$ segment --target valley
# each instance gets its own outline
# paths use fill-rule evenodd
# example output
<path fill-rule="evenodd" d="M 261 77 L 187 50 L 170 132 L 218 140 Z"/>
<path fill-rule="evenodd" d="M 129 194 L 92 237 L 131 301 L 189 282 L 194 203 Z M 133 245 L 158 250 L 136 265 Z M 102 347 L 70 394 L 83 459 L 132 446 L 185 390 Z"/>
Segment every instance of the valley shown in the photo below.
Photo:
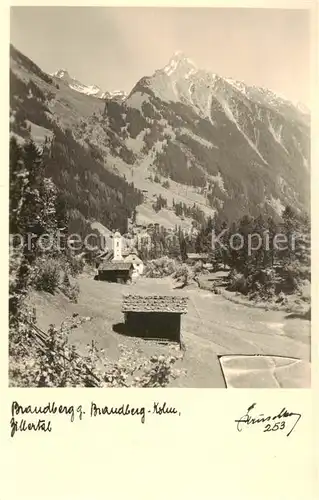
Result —
<path fill-rule="evenodd" d="M 72 304 L 62 295 L 53 296 L 45 293 L 34 293 L 31 298 L 32 305 L 36 307 L 39 326 L 45 330 L 53 323 L 57 326 L 65 319 L 75 313 L 90 319 L 71 333 L 70 340 L 82 354 L 86 353 L 87 345 L 93 341 L 105 351 L 105 356 L 116 361 L 120 355 L 119 346 L 123 344 L 128 348 L 136 350 L 136 357 L 145 356 L 179 354 L 179 346 L 174 344 L 163 346 L 151 341 L 124 336 L 114 331 L 114 326 L 123 322 L 121 307 L 123 293 L 160 294 L 186 295 L 189 299 L 188 313 L 182 317 L 182 334 L 185 350 L 182 360 L 177 362 L 176 367 L 182 374 L 170 382 L 170 387 L 207 388 L 224 388 L 228 379 L 228 387 L 256 387 L 269 388 L 276 387 L 287 388 L 310 387 L 310 336 L 309 321 L 298 318 L 292 318 L 284 311 L 264 311 L 232 303 L 224 298 L 194 287 L 182 291 L 176 289 L 176 282 L 170 278 L 156 279 L 142 278 L 131 286 L 94 281 L 93 276 L 84 275 L 79 278 L 80 292 L 77 304 Z M 225 356 L 225 368 L 218 359 L 218 356 Z"/>
<path fill-rule="evenodd" d="M 31 125 L 31 135 L 41 145 L 45 139 L 35 131 L 37 126 L 47 128 L 49 140 L 56 125 L 64 131 L 71 130 L 74 138 L 87 150 L 93 149 L 95 158 L 103 167 L 144 193 L 144 201 L 138 204 L 139 222 L 147 226 L 152 215 L 163 227 L 170 228 L 179 225 L 190 227 L 192 221 L 173 214 L 173 201 L 192 207 L 194 202 L 206 218 L 219 212 L 227 219 L 237 218 L 247 213 L 254 216 L 263 213 L 277 218 L 285 205 L 292 204 L 298 210 L 309 210 L 310 183 L 309 179 L 310 141 L 309 116 L 291 104 L 268 90 L 249 86 L 231 79 L 226 79 L 199 68 L 182 53 L 175 53 L 167 65 L 150 76 L 141 78 L 128 95 L 123 94 L 119 100 L 117 92 L 87 95 L 85 86 L 76 86 L 65 70 L 46 75 L 31 61 L 12 46 L 10 64 L 15 80 L 12 80 L 12 132 L 19 135 L 14 113 L 19 112 L 24 98 L 18 87 L 18 79 L 27 84 L 32 81 L 43 95 L 37 97 L 50 120 L 24 114 Z M 167 201 L 167 209 L 157 213 L 152 208 L 153 197 L 162 195 Z M 169 189 L 162 188 L 165 181 L 169 181 Z M 20 95 L 20 102 L 13 97 L 16 92 Z M 160 182 L 154 183 L 155 175 Z M 105 224 L 105 220 L 96 220 Z"/>
<path fill-rule="evenodd" d="M 31 368 L 32 385 L 85 386 L 131 386 L 126 380 L 131 364 L 143 366 L 146 372 L 129 383 L 149 387 L 310 387 L 310 295 L 303 291 L 310 288 L 310 115 L 267 89 L 251 86 L 197 67 L 183 52 L 175 53 L 166 65 L 148 76 L 142 76 L 129 92 L 103 90 L 94 85 L 84 85 L 64 69 L 47 74 L 30 59 L 10 45 L 10 233 L 36 233 L 37 240 L 47 233 L 54 238 L 60 231 L 83 240 L 90 235 L 105 234 L 109 244 L 92 250 L 85 247 L 29 251 L 24 247 L 21 255 L 12 254 L 11 333 L 16 342 L 12 342 L 14 380 L 27 386 L 30 382 L 25 363 Z M 121 311 L 122 294 L 129 289 L 133 293 L 179 295 L 189 298 L 189 310 L 182 320 L 182 349 L 173 344 L 164 345 L 126 336 L 120 331 L 123 320 Z M 105 264 L 109 281 L 129 280 L 133 264 L 108 259 L 117 232 L 119 242 L 125 242 L 126 258 L 139 259 L 145 272 L 129 285 L 93 280 L 93 268 Z M 261 242 L 269 233 L 291 238 L 293 232 L 298 244 L 297 251 L 262 245 L 250 252 L 251 235 L 255 234 Z M 19 332 L 25 328 L 25 314 L 30 315 L 32 310 L 36 311 L 37 325 L 31 324 L 30 351 L 36 362 L 22 356 L 19 347 L 24 338 Z M 212 281 L 216 272 L 227 267 L 227 285 L 224 294 L 218 294 Z M 68 317 L 81 319 L 80 323 L 66 332 L 69 343 L 63 339 L 64 330 L 57 333 L 50 325 L 60 326 Z M 38 336 L 50 354 L 51 335 L 56 335 L 56 360 L 31 341 Z M 307 311 L 308 317 L 288 314 L 289 302 L 296 299 Z M 94 364 L 95 348 L 102 349 L 109 372 Z M 227 232 L 221 248 L 212 248 L 212 235 Z M 61 351 L 71 364 L 77 358 L 77 367 L 70 370 L 58 361 Z M 242 246 L 234 249 L 231 242 L 236 234 L 242 239 Z M 267 304 L 282 304 L 282 310 L 266 310 Z M 56 368 L 43 371 L 42 363 L 50 363 Z M 177 372 L 174 376 L 169 360 L 173 357 Z M 258 304 L 265 308 L 247 307 L 245 303 Z M 126 351 L 124 364 L 118 359 Z M 86 355 L 88 345 L 92 352 Z"/>

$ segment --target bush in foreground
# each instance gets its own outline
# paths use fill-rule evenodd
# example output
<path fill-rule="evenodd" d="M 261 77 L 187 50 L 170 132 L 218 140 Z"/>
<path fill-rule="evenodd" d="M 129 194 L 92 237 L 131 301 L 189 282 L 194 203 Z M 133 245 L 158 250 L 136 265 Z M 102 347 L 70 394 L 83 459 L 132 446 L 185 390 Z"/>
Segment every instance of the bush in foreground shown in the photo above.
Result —
<path fill-rule="evenodd" d="M 166 387 L 170 381 L 180 375 L 180 371 L 172 368 L 176 361 L 180 358 L 181 354 L 173 356 L 153 356 L 149 359 L 141 357 L 140 353 L 124 346 L 120 346 L 120 356 L 117 362 L 109 360 L 105 355 L 103 349 L 98 349 L 94 343 L 87 346 L 87 356 L 81 356 L 73 345 L 69 344 L 69 335 L 72 330 L 91 318 L 81 318 L 77 316 L 63 322 L 59 330 L 51 325 L 47 333 L 42 331 L 34 324 L 34 318 L 27 312 L 23 320 L 14 326 L 10 332 L 9 353 L 10 357 L 9 372 L 10 386 L 21 387 Z"/>

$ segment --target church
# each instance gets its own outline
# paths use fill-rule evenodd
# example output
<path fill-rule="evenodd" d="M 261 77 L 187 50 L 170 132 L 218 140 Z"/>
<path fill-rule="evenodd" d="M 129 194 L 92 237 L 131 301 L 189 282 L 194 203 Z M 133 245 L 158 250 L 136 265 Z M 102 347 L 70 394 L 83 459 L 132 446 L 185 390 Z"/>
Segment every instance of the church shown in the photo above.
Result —
<path fill-rule="evenodd" d="M 144 270 L 144 266 L 143 262 L 139 257 L 137 252 L 133 247 L 122 250 L 123 238 L 118 231 L 114 233 L 112 240 L 113 244 L 113 248 L 111 251 L 105 252 L 100 256 L 100 260 L 98 268 L 98 279 L 101 280 L 115 282 L 122 282 L 126 283 L 136 278 L 142 274 Z"/>

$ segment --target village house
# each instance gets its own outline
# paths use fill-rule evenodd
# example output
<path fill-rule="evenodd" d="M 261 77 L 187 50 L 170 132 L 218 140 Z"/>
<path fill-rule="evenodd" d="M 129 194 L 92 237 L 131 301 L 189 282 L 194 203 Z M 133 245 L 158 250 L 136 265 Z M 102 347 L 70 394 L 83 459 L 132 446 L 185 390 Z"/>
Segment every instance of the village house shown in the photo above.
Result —
<path fill-rule="evenodd" d="M 181 342 L 181 315 L 187 313 L 187 297 L 166 295 L 161 296 L 157 295 L 138 295 L 128 294 L 123 296 L 122 311 L 124 313 L 126 329 L 129 334 L 145 338 L 160 339 L 166 339 L 177 342 Z"/>
<path fill-rule="evenodd" d="M 113 246 L 113 250 L 107 250 L 100 255 L 97 260 L 98 274 L 99 279 L 108 281 L 117 282 L 118 280 L 126 282 L 137 277 L 143 273 L 144 267 L 143 261 L 139 257 L 137 251 L 133 248 L 122 249 L 123 242 L 123 238 L 119 232 L 116 232 L 113 236 L 112 240 Z"/>
<path fill-rule="evenodd" d="M 143 274 L 144 268 L 144 264 L 142 260 L 139 257 L 136 249 L 132 248 L 125 251 L 123 251 L 123 256 L 124 262 L 133 264 L 133 277 L 136 277 Z"/>
<path fill-rule="evenodd" d="M 121 283 L 126 284 L 132 280 L 134 268 L 132 263 L 118 262 L 111 261 L 113 262 L 102 262 L 98 269 L 98 279 L 102 281 Z"/>

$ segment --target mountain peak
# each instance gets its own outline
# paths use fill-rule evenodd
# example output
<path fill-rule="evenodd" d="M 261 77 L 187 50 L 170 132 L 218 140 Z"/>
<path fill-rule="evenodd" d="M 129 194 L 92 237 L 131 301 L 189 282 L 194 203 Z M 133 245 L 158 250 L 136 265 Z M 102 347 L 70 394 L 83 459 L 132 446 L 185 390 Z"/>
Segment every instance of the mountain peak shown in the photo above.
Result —
<path fill-rule="evenodd" d="M 102 93 L 101 89 L 95 85 L 86 85 L 82 83 L 70 75 L 66 69 L 60 69 L 51 75 L 65 82 L 72 89 L 85 94 L 89 95 L 93 95 L 97 97 L 101 97 Z"/>
<path fill-rule="evenodd" d="M 173 61 L 186 64 L 191 65 L 195 67 L 196 66 L 194 62 L 182 51 L 180 50 L 176 50 L 170 59 L 170 62 Z"/>
<path fill-rule="evenodd" d="M 99 86 L 95 85 L 87 85 L 82 83 L 78 80 L 71 76 L 66 69 L 60 69 L 50 75 L 61 80 L 67 84 L 70 88 L 76 91 L 90 96 L 94 96 L 103 99 L 115 99 L 119 101 L 124 101 L 127 96 L 125 92 L 121 90 L 109 91 L 103 92 Z"/>
<path fill-rule="evenodd" d="M 188 59 L 187 55 L 181 50 L 176 50 L 173 54 L 172 58 L 181 60 Z"/>
<path fill-rule="evenodd" d="M 198 69 L 197 68 L 193 61 L 185 55 L 183 51 L 179 50 L 177 50 L 170 59 L 168 63 L 164 68 L 164 72 L 168 75 L 170 75 L 176 72 L 176 71 L 184 73 L 187 73 L 192 70 L 194 71 Z"/>
<path fill-rule="evenodd" d="M 54 76 L 61 79 L 71 79 L 70 75 L 66 69 L 60 69 L 53 73 L 52 72 L 52 76 Z"/>

